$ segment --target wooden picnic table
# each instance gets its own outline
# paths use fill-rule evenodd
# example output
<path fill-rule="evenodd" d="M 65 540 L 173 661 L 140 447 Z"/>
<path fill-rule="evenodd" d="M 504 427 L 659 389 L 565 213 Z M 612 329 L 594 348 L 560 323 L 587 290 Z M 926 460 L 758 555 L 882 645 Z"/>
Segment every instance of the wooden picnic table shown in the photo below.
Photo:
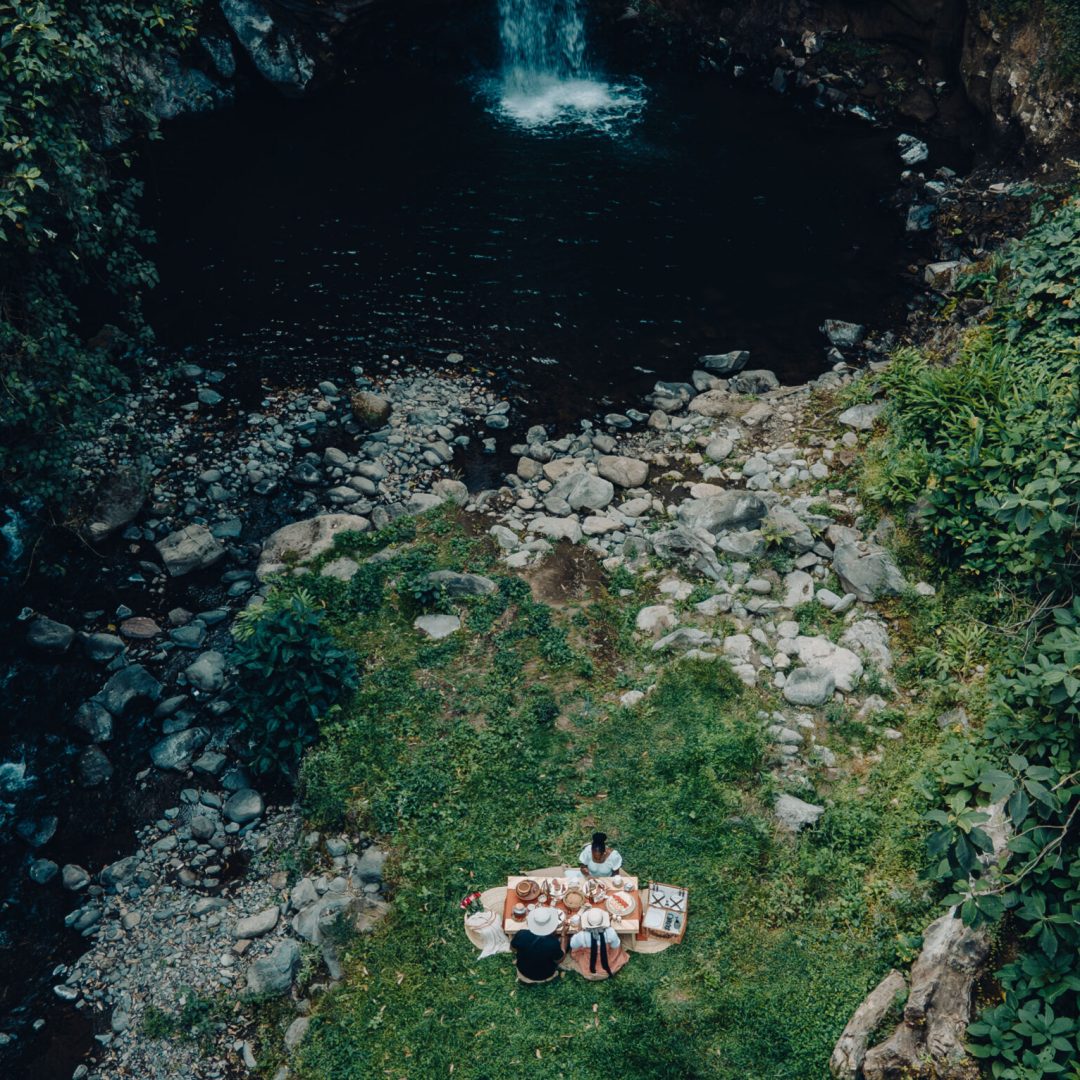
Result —
<path fill-rule="evenodd" d="M 634 911 L 624 918 L 611 914 L 611 926 L 619 935 L 642 936 L 641 920 L 647 901 L 646 894 L 640 891 L 638 878 L 633 875 L 622 875 L 624 883 L 629 882 L 632 886 L 632 893 L 625 894 L 636 896 L 637 902 Z M 510 936 L 527 927 L 526 919 L 516 919 L 513 914 L 513 908 L 520 901 L 515 889 L 519 883 L 531 879 L 524 875 L 517 875 L 508 877 L 503 917 L 503 929 Z M 557 882 L 561 885 L 583 887 L 585 882 L 582 878 L 552 877 L 543 878 L 531 877 L 540 885 L 545 880 Z M 611 884 L 611 878 L 592 879 L 605 883 L 609 891 L 626 892 L 621 888 L 616 890 Z M 554 906 L 562 910 L 568 919 L 571 913 L 559 899 Z"/>

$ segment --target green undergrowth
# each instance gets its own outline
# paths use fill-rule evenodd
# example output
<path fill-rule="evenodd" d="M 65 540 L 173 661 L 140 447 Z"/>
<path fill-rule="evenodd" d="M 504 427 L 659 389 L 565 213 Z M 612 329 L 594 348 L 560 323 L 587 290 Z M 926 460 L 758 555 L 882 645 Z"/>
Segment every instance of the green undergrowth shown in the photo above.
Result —
<path fill-rule="evenodd" d="M 995 1079 L 1016 1080 L 1080 1076 L 1080 868 L 1076 841 L 1080 812 L 1080 603 L 1076 596 L 1080 510 L 1080 307 L 1080 201 L 1071 196 L 1055 206 L 1039 205 L 1028 234 L 999 257 L 968 274 L 959 287 L 988 303 L 988 315 L 946 356 L 903 350 L 878 382 L 888 395 L 887 429 L 871 446 L 861 480 L 864 499 L 901 521 L 906 557 L 938 585 L 939 596 L 908 613 L 912 643 L 901 675 L 949 718 L 949 733 L 929 791 L 938 803 L 927 816 L 927 879 L 947 885 L 945 900 L 973 927 L 989 926 L 997 943 L 993 981 L 983 984 L 978 1018 L 969 1028 L 969 1050 Z M 1012 834 L 1005 852 L 996 856 L 987 808 L 1000 804 Z"/>
<path fill-rule="evenodd" d="M 341 538 L 317 569 L 349 552 L 363 567 L 379 567 L 378 585 L 339 582 L 313 574 L 281 582 L 274 606 L 303 591 L 344 648 L 361 658 L 359 690 L 322 724 L 320 742 L 307 753 L 301 773 L 302 808 L 314 827 L 368 829 L 390 847 L 391 913 L 377 929 L 345 946 L 346 978 L 320 1004 L 291 1067 L 300 1078 L 432 1077 L 501 1078 L 522 1070 L 535 1077 L 670 1076 L 771 1080 L 825 1080 L 831 1048 L 856 1005 L 890 967 L 907 959 L 935 899 L 919 879 L 929 757 L 942 736 L 929 716 L 906 718 L 905 739 L 876 760 L 849 746 L 840 729 L 822 737 L 851 768 L 818 769 L 806 798 L 826 801 L 826 815 L 796 840 L 778 832 L 770 807 L 777 790 L 768 761 L 763 715 L 784 705 L 771 689 L 746 689 L 723 662 L 658 660 L 632 632 L 634 615 L 655 587 L 623 573 L 603 579 L 591 554 L 561 546 L 542 566 L 520 577 L 502 574 L 490 539 L 473 534 L 468 517 L 453 510 L 415 519 L 389 535 Z M 612 835 L 633 873 L 690 888 L 692 915 L 685 942 L 659 955 L 636 955 L 615 980 L 601 985 L 570 977 L 545 987 L 520 987 L 508 956 L 480 960 L 462 932 L 459 902 L 467 892 L 502 884 L 509 873 L 573 860 L 594 827 Z M 494 595 L 455 601 L 423 594 L 426 573 L 440 568 L 489 573 L 499 585 Z M 410 624 L 428 605 L 456 612 L 463 631 L 437 643 L 422 639 Z M 635 710 L 621 709 L 617 696 L 630 687 L 651 690 Z"/>

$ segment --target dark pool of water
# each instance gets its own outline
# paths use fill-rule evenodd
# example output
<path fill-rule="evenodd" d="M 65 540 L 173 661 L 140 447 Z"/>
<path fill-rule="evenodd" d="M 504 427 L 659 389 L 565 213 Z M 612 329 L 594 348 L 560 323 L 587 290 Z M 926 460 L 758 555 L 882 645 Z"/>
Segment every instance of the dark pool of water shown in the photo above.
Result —
<path fill-rule="evenodd" d="M 379 67 L 304 103 L 251 98 L 231 112 L 175 123 L 148 159 L 147 181 L 162 280 L 149 311 L 165 346 L 213 366 L 235 359 L 246 370 L 273 379 L 323 377 L 358 363 L 374 369 L 385 355 L 438 363 L 450 351 L 520 381 L 526 413 L 545 418 L 581 416 L 605 402 L 630 405 L 655 376 L 686 378 L 700 353 L 750 348 L 754 366 L 771 367 L 791 382 L 820 372 L 825 358 L 819 325 L 826 316 L 887 326 L 909 295 L 901 274 L 907 251 L 899 214 L 884 203 L 901 172 L 893 135 L 856 119 L 837 118 L 721 76 L 651 83 L 640 123 L 618 135 L 573 130 L 545 136 L 493 118 L 479 71 L 424 70 L 402 64 Z"/>

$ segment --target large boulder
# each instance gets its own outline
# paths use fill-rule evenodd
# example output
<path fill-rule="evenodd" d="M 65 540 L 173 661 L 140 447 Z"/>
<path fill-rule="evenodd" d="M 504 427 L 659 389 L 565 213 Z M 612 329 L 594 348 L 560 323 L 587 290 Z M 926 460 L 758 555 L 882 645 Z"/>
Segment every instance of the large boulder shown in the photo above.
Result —
<path fill-rule="evenodd" d="M 263 936 L 273 930 L 277 925 L 280 913 L 279 907 L 272 906 L 256 914 L 238 920 L 234 928 L 234 936 L 237 940 L 257 938 Z"/>
<path fill-rule="evenodd" d="M 242 788 L 231 795 L 224 805 L 223 814 L 227 820 L 239 825 L 245 825 L 255 820 L 264 813 L 264 800 L 258 792 L 250 788 Z"/>
<path fill-rule="evenodd" d="M 291 564 L 305 562 L 330 549 L 336 535 L 345 532 L 366 532 L 371 526 L 367 518 L 351 514 L 329 514 L 292 523 L 277 530 L 264 541 L 256 573 L 260 581 L 284 570 Z"/>
<path fill-rule="evenodd" d="M 723 581 L 724 573 L 715 553 L 712 536 L 708 531 L 689 525 L 685 525 L 653 533 L 650 538 L 653 551 L 660 559 L 679 563 L 713 581 Z"/>
<path fill-rule="evenodd" d="M 634 488 L 643 486 L 647 480 L 649 469 L 647 463 L 627 456 L 605 455 L 598 458 L 596 463 L 598 474 L 603 478 L 618 486 L 625 488 Z"/>
<path fill-rule="evenodd" d="M 454 598 L 489 595 L 497 591 L 498 587 L 494 581 L 486 576 L 468 573 L 459 573 L 448 570 L 440 570 L 429 573 L 426 578 L 429 583 L 440 585 L 448 596 Z"/>
<path fill-rule="evenodd" d="M 145 472 L 132 468 L 120 468 L 110 476 L 98 493 L 95 505 L 90 514 L 90 523 L 87 527 L 88 538 L 94 542 L 102 540 L 135 518 L 144 504 L 147 496 L 148 482 Z"/>
<path fill-rule="evenodd" d="M 210 739 L 210 733 L 206 728 L 194 727 L 164 737 L 151 748 L 150 755 L 154 765 L 161 769 L 182 772 L 188 769 L 195 757 Z"/>
<path fill-rule="evenodd" d="M 793 833 L 797 833 L 804 827 L 815 824 L 824 812 L 825 807 L 809 803 L 790 794 L 782 793 L 776 796 L 774 808 L 778 821 L 783 828 Z"/>
<path fill-rule="evenodd" d="M 350 402 L 354 419 L 363 427 L 369 430 L 376 430 L 386 425 L 390 418 L 392 411 L 392 405 L 389 399 L 377 394 L 366 391 L 356 391 L 350 394 Z"/>
<path fill-rule="evenodd" d="M 686 500 L 678 507 L 677 516 L 681 522 L 693 528 L 703 529 L 714 535 L 736 528 L 752 529 L 758 526 L 767 513 L 767 506 L 757 495 L 741 491 L 732 491 Z"/>
<path fill-rule="evenodd" d="M 888 551 L 863 542 L 842 542 L 835 546 L 833 563 L 834 569 L 847 591 L 855 594 L 861 602 L 870 603 L 882 597 L 900 595 L 908 585 Z"/>
<path fill-rule="evenodd" d="M 707 370 L 721 376 L 731 375 L 742 370 L 750 360 L 750 352 L 746 350 L 735 350 L 721 354 L 710 354 L 699 357 L 698 364 Z"/>
<path fill-rule="evenodd" d="M 257 996 L 281 996 L 289 991 L 299 968 L 301 958 L 300 947 L 295 940 L 285 940 L 278 944 L 269 955 L 255 960 L 247 970 L 247 992 Z"/>
<path fill-rule="evenodd" d="M 893 665 L 893 656 L 889 644 L 888 631 L 882 623 L 874 619 L 861 619 L 851 624 L 842 635 L 839 644 L 854 651 L 873 663 L 883 671 L 888 671 Z"/>
<path fill-rule="evenodd" d="M 799 635 L 794 639 L 793 646 L 801 663 L 808 667 L 826 671 L 833 677 L 835 688 L 845 692 L 851 692 L 858 683 L 863 673 L 863 664 L 857 655 L 849 649 L 835 644 L 822 635 L 807 636 Z"/>
<path fill-rule="evenodd" d="M 75 632 L 72 627 L 37 614 L 31 621 L 28 627 L 26 640 L 29 646 L 41 652 L 57 655 L 66 653 L 74 640 Z"/>
<path fill-rule="evenodd" d="M 280 91 L 289 96 L 300 96 L 315 75 L 315 62 L 306 50 L 296 30 L 276 22 L 269 9 L 259 0 L 220 0 L 220 8 L 241 46 L 246 50 L 259 73 Z"/>
<path fill-rule="evenodd" d="M 801 554 L 811 550 L 815 542 L 814 537 L 807 523 L 789 507 L 777 503 L 768 509 L 762 528 L 780 541 L 782 547 L 793 553 Z"/>
<path fill-rule="evenodd" d="M 133 664 L 122 669 L 110 678 L 102 689 L 93 699 L 101 704 L 115 717 L 122 717 L 136 704 L 156 703 L 160 698 L 163 686 L 141 665 Z"/>
<path fill-rule="evenodd" d="M 589 510 L 599 510 L 609 506 L 614 496 L 614 488 L 611 481 L 584 471 L 569 473 L 556 483 L 545 500 L 545 507 L 550 502 L 561 500 L 567 504 L 572 511 Z"/>
<path fill-rule="evenodd" d="M 225 555 L 225 549 L 221 544 L 205 526 L 194 524 L 170 534 L 155 545 L 170 576 L 177 577 L 185 575 L 193 571 L 206 568 L 218 562 Z"/>
<path fill-rule="evenodd" d="M 857 430 L 870 430 L 886 407 L 883 402 L 875 402 L 855 405 L 842 412 L 837 418 L 839 423 Z"/>
<path fill-rule="evenodd" d="M 779 388 L 779 381 L 777 377 L 771 370 L 763 369 L 742 371 L 731 379 L 730 384 L 731 389 L 740 394 L 760 394 Z"/>
<path fill-rule="evenodd" d="M 783 688 L 783 696 L 789 703 L 807 707 L 819 707 L 831 699 L 836 687 L 834 676 L 828 670 L 821 668 L 801 668 L 793 671 L 788 675 Z"/>
<path fill-rule="evenodd" d="M 200 655 L 195 661 L 186 668 L 184 673 L 189 685 L 206 693 L 216 693 L 224 687 L 226 661 L 224 655 L 216 650 L 208 650 Z"/>

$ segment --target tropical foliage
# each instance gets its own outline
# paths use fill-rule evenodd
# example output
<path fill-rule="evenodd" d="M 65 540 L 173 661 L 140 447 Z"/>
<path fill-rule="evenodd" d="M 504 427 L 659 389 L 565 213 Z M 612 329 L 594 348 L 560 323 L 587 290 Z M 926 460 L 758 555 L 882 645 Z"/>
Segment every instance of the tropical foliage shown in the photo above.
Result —
<path fill-rule="evenodd" d="M 254 610 L 238 624 L 234 660 L 237 670 L 236 704 L 241 715 L 240 736 L 245 739 L 251 768 L 258 774 L 277 772 L 294 779 L 304 750 L 317 740 L 320 722 L 329 715 L 343 694 L 357 685 L 356 656 L 339 646 L 323 622 L 323 614 L 313 607 L 309 596 L 301 591 Z"/>
<path fill-rule="evenodd" d="M 1037 209 L 1033 229 L 1004 259 L 969 276 L 964 288 L 982 291 L 992 313 L 949 363 L 936 363 L 910 350 L 898 356 L 886 379 L 891 405 L 891 432 L 870 472 L 869 487 L 883 502 L 901 508 L 914 502 L 926 545 L 983 596 L 1015 595 L 1026 600 L 1027 614 L 1002 633 L 984 725 L 959 739 L 937 774 L 943 803 L 930 813 L 929 877 L 947 884 L 946 902 L 970 925 L 1000 924 L 1011 959 L 995 972 L 1003 997 L 970 1026 L 971 1050 L 1002 1080 L 1036 1080 L 1077 1070 L 1080 1002 L 1080 861 L 1077 842 L 1080 806 L 1080 599 L 1073 595 L 1077 575 L 1080 510 L 1080 397 L 1078 393 L 1080 202 L 1072 197 L 1053 210 Z M 1003 814 L 1011 836 L 1004 854 L 996 857 L 991 831 L 993 808 Z"/>
<path fill-rule="evenodd" d="M 101 0 L 0 0 L 0 395 L 0 480 L 16 491 L 61 498 L 77 483 L 68 460 L 75 438 L 93 428 L 112 395 L 125 387 L 132 370 L 118 359 L 124 349 L 146 337 L 139 301 L 157 277 L 145 252 L 150 236 L 139 224 L 137 206 L 142 187 L 133 177 L 132 135 L 157 131 L 146 82 L 139 74 L 168 50 L 181 49 L 193 37 L 201 0 L 163 0 L 150 4 Z M 115 311 L 118 327 L 101 335 L 100 309 Z"/>

